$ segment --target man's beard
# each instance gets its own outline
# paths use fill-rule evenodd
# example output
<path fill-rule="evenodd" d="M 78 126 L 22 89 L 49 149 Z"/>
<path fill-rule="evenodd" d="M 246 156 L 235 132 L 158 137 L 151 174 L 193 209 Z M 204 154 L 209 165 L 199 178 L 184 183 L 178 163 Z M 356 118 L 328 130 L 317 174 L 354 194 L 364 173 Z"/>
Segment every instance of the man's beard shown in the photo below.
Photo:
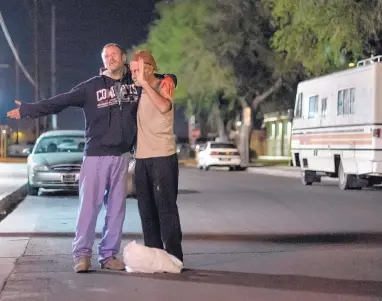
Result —
<path fill-rule="evenodd" d="M 126 66 L 122 66 L 118 68 L 112 68 L 114 69 L 109 68 L 108 70 L 111 75 L 116 76 L 122 76 L 124 75 L 125 67 Z"/>

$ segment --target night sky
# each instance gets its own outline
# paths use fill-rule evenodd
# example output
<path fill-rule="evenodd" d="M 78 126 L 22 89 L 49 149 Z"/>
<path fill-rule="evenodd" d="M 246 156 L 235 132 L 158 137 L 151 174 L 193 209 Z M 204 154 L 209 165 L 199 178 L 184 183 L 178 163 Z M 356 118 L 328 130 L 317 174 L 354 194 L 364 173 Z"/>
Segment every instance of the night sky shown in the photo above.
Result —
<path fill-rule="evenodd" d="M 144 41 L 147 35 L 148 26 L 156 17 L 154 13 L 155 0 L 66 0 L 57 1 L 49 0 L 39 0 L 39 55 L 40 62 L 39 67 L 41 88 L 45 95 L 50 95 L 50 53 L 51 41 L 50 37 L 51 3 L 56 3 L 56 37 L 57 93 L 66 92 L 79 83 L 97 74 L 102 64 L 100 52 L 105 43 L 114 42 L 120 44 L 127 49 Z M 34 76 L 33 28 L 33 0 L 0 0 L 0 8 L 14 43 L 18 45 L 21 59 L 31 75 Z M 15 97 L 15 85 L 14 58 L 1 30 L 0 35 L 0 64 L 12 64 L 12 69 L 0 69 L 0 77 L 4 78 L 6 82 L 1 89 L 0 100 L 0 124 L 10 123 L 5 117 L 7 111 L 13 107 L 13 101 Z M 70 108 L 59 114 L 58 119 L 59 129 L 84 129 L 84 121 L 81 109 Z M 34 102 L 34 92 L 32 87 L 22 75 L 21 78 L 21 101 Z M 176 115 L 175 131 L 178 136 L 187 136 L 187 130 L 183 115 L 179 109 Z M 162 72 L 171 72 L 166 69 Z"/>

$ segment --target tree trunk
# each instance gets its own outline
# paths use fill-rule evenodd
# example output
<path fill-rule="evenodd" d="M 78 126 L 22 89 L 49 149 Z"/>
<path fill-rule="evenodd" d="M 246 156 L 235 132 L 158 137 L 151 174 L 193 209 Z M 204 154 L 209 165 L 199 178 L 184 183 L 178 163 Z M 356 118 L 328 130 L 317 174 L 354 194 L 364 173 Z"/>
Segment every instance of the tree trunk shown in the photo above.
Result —
<path fill-rule="evenodd" d="M 257 96 L 256 96 L 252 102 L 252 108 L 255 109 L 263 102 L 272 94 L 276 92 L 277 90 L 281 88 L 282 84 L 282 78 L 279 78 L 270 88 L 261 94 Z"/>
<path fill-rule="evenodd" d="M 225 127 L 226 131 L 226 135 L 230 138 L 231 138 L 231 133 L 233 129 L 233 125 L 235 121 L 234 119 L 230 119 L 230 121 L 229 119 Z"/>
<path fill-rule="evenodd" d="M 261 103 L 265 101 L 268 97 L 279 89 L 282 85 L 282 80 L 280 77 L 269 89 L 254 98 L 251 105 L 249 106 L 245 103 L 245 101 L 241 100 L 240 101 L 243 111 L 248 107 L 251 109 L 251 124 L 247 126 L 242 125 L 241 133 L 239 136 L 239 141 L 238 145 L 240 145 L 241 155 L 245 152 L 249 151 L 249 163 L 252 158 L 250 149 L 252 132 L 253 124 L 253 113 L 258 107 Z"/>
<path fill-rule="evenodd" d="M 215 102 L 214 101 L 213 108 L 213 114 L 215 121 L 219 140 L 225 141 L 228 140 L 228 139 L 224 123 L 223 119 L 222 119 L 220 110 L 217 103 Z"/>

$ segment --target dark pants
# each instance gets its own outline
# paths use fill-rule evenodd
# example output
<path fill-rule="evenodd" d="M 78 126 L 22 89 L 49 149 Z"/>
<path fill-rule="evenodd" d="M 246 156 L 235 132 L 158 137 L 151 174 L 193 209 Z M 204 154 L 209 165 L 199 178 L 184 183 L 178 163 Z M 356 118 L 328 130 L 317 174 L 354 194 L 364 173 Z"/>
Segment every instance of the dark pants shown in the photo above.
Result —
<path fill-rule="evenodd" d="M 159 157 L 143 159 L 136 159 L 135 177 L 136 185 L 136 193 L 138 201 L 138 206 L 142 224 L 145 246 L 162 249 L 164 248 L 168 253 L 173 255 L 183 262 L 183 255 L 181 243 L 182 239 L 182 235 L 177 204 L 179 170 L 177 154 L 165 157 Z"/>

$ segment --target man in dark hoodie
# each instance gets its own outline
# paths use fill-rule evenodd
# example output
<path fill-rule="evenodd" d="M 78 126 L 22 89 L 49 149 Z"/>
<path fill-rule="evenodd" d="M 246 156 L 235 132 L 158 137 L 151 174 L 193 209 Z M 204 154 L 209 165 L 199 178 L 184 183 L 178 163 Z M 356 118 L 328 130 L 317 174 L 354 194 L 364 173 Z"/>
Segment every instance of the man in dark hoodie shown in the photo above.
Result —
<path fill-rule="evenodd" d="M 75 237 L 73 244 L 74 270 L 78 272 L 85 272 L 90 269 L 92 250 L 95 238 L 96 220 L 102 205 L 105 205 L 107 210 L 102 239 L 98 245 L 100 266 L 105 269 L 122 270 L 126 267 L 124 263 L 115 257 L 119 253 L 126 206 L 126 178 L 128 166 L 131 156 L 125 155 L 133 150 L 135 144 L 137 132 L 137 110 L 140 91 L 133 82 L 129 68 L 126 64 L 126 56 L 124 50 L 117 44 L 109 43 L 102 50 L 102 58 L 106 70 L 102 75 L 96 76 L 78 85 L 69 92 L 35 103 L 23 103 L 16 101 L 18 108 L 7 113 L 9 118 L 35 118 L 57 113 L 70 106 L 81 107 L 84 113 L 86 130 L 84 156 L 79 182 L 80 188 L 80 204 Z"/>

